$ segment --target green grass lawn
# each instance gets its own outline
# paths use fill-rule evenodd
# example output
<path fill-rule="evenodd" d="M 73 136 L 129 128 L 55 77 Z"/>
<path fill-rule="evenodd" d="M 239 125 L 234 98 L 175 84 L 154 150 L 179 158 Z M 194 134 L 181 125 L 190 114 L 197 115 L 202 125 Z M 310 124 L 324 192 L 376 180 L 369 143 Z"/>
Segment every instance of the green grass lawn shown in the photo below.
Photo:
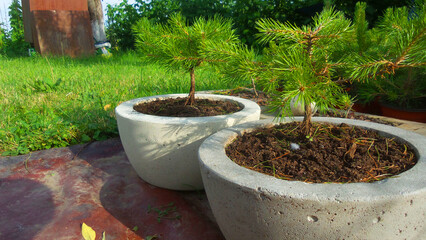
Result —
<path fill-rule="evenodd" d="M 118 136 L 118 132 L 113 109 L 121 102 L 135 98 L 153 95 L 171 93 L 186 93 L 189 89 L 189 74 L 169 71 L 157 65 L 142 61 L 135 53 L 127 53 L 109 58 L 95 57 L 83 59 L 73 59 L 65 57 L 43 57 L 0 59 L 0 154 L 4 156 L 25 154 L 31 151 L 60 147 L 92 141 L 105 139 Z M 226 81 L 211 68 L 207 67 L 196 72 L 196 90 L 226 89 L 248 84 L 247 83 Z"/>

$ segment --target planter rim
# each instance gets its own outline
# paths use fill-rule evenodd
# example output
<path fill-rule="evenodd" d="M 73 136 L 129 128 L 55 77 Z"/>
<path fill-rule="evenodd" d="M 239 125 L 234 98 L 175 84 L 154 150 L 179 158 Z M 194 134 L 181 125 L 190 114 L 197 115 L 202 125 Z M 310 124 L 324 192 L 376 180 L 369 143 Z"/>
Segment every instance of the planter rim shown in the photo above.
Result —
<path fill-rule="evenodd" d="M 200 94 L 196 93 L 195 96 L 197 98 L 217 100 L 228 100 L 237 102 L 243 105 L 245 107 L 240 111 L 224 115 L 211 116 L 197 117 L 180 117 L 158 116 L 141 113 L 134 110 L 133 107 L 135 104 L 146 101 L 151 101 L 164 99 L 169 98 L 187 97 L 189 94 L 168 94 L 151 96 L 133 99 L 122 103 L 116 107 L 115 111 L 118 112 L 125 117 L 130 119 L 134 121 L 141 121 L 140 116 L 144 116 L 144 121 L 150 121 L 159 123 L 176 124 L 181 124 L 183 123 L 192 124 L 210 122 L 214 122 L 220 119 L 231 118 L 242 116 L 249 114 L 253 114 L 258 111 L 260 111 L 260 107 L 254 102 L 249 100 L 237 97 L 224 95 L 212 94 Z"/>
<path fill-rule="evenodd" d="M 381 100 L 379 101 L 382 106 L 383 107 L 384 107 L 395 110 L 408 112 L 417 113 L 421 113 L 426 112 L 426 108 L 417 108 L 411 109 L 407 108 L 403 108 L 389 104 L 390 103 L 383 101 L 385 100 Z"/>
<path fill-rule="evenodd" d="M 277 124 L 271 119 L 246 123 L 222 130 L 212 135 L 204 141 L 199 150 L 200 167 L 206 172 L 208 178 L 212 175 L 218 176 L 225 181 L 235 184 L 250 191 L 259 191 L 278 196 L 287 196 L 291 198 L 310 199 L 314 201 L 368 201 L 380 199 L 386 199 L 417 194 L 420 192 L 426 192 L 426 144 L 426 137 L 419 134 L 394 127 L 376 123 L 356 120 L 339 118 L 313 117 L 312 121 L 338 124 L 343 123 L 370 129 L 375 130 L 388 137 L 391 136 L 399 140 L 410 144 L 415 150 L 416 154 L 419 158 L 415 166 L 393 178 L 388 178 L 383 180 L 370 183 L 347 183 L 343 184 L 335 183 L 306 183 L 298 181 L 290 181 L 278 179 L 274 177 L 241 167 L 227 157 L 225 151 L 224 146 L 231 142 L 235 137 L 252 129 Z M 287 118 L 281 122 L 302 121 L 304 117 L 295 117 L 291 119 Z"/>

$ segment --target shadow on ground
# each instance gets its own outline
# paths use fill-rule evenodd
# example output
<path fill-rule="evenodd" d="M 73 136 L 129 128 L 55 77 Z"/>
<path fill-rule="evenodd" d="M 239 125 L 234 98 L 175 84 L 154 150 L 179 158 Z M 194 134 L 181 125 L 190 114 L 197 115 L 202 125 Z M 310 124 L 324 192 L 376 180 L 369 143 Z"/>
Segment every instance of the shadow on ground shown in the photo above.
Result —
<path fill-rule="evenodd" d="M 48 187 L 38 182 L 28 179 L 23 178 L 13 179 L 2 178 L 0 181 L 0 239 L 14 239 L 31 240 L 51 221 L 54 216 L 55 208 L 52 193 Z M 33 214 L 35 209 L 37 209 L 38 214 Z"/>
<path fill-rule="evenodd" d="M 147 183 L 140 179 L 127 159 L 118 138 L 105 141 L 88 144 L 82 149 L 73 149 L 74 154 L 78 154 L 77 159 L 82 159 L 93 167 L 93 172 L 102 171 L 103 183 L 99 191 L 99 199 L 102 207 L 107 211 L 98 215 L 100 219 L 108 219 L 112 217 L 120 222 L 123 226 L 109 226 L 105 230 L 109 239 L 122 239 L 124 233 L 126 237 L 136 235 L 141 238 L 149 236 L 158 236 L 162 239 L 223 239 L 222 235 L 215 224 L 205 214 L 204 209 L 200 209 L 200 200 L 193 197 L 198 193 L 185 193 L 158 188 Z M 103 224 L 101 222 L 94 222 L 93 225 Z M 205 197 L 199 196 L 206 202 Z M 158 210 L 165 211 L 160 213 Z"/>

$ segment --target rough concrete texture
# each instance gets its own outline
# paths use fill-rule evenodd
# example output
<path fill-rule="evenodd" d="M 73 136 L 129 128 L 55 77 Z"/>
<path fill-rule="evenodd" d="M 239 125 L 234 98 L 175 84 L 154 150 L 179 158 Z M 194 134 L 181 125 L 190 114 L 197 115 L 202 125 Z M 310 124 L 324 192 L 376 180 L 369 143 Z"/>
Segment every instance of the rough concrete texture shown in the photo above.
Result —
<path fill-rule="evenodd" d="M 123 144 L 125 151 L 132 165 L 141 178 L 153 185 L 165 188 L 177 190 L 196 190 L 203 189 L 203 185 L 197 158 L 198 149 L 200 145 L 205 138 L 221 129 L 229 127 L 241 123 L 258 120 L 260 115 L 260 107 L 254 102 L 245 99 L 223 95 L 197 94 L 196 98 L 204 98 L 216 100 L 227 100 L 237 102 L 244 107 L 241 111 L 226 115 L 206 117 L 165 117 L 143 114 L 133 110 L 133 106 L 138 103 L 146 101 L 150 101 L 167 98 L 186 97 L 186 94 L 170 94 L 134 99 L 120 104 L 116 109 L 117 122 L 121 140 Z"/>
<path fill-rule="evenodd" d="M 39 240 L 55 239 L 60 240 L 83 239 L 81 233 L 81 223 L 85 223 L 96 231 L 98 240 L 104 230 L 108 240 L 121 239 L 145 239 L 149 236 L 159 236 L 155 239 L 179 239 L 184 240 L 191 239 L 210 240 L 223 239 L 222 235 L 216 225 L 209 218 L 210 210 L 203 192 L 179 192 L 157 188 L 141 180 L 131 166 L 126 157 L 119 139 L 111 139 L 106 141 L 36 152 L 24 156 L 0 158 L 0 239 Z M 159 214 L 154 210 L 149 211 L 149 207 L 159 209 L 172 203 L 177 212 L 170 212 L 163 217 L 159 219 Z"/>
<path fill-rule="evenodd" d="M 387 135 L 402 139 L 412 145 L 416 150 L 420 160 L 414 167 L 395 178 L 391 178 L 372 183 L 326 184 L 311 184 L 295 181 L 285 181 L 241 167 L 231 161 L 225 154 L 224 146 L 235 137 L 248 129 L 258 127 L 260 123 L 248 123 L 218 132 L 207 139 L 201 146 L 199 151 L 201 170 L 206 192 L 212 209 L 219 226 L 227 240 L 256 239 L 280 240 L 285 239 L 375 239 L 426 239 L 426 177 L 426 137 L 397 128 L 369 122 L 344 119 L 316 118 L 315 121 L 324 121 L 336 123 L 344 122 L 351 125 L 356 125 L 368 128 L 374 128 Z M 261 124 L 268 125 L 272 124 L 270 120 L 266 120 Z M 294 118 L 299 122 L 303 118 Z"/>

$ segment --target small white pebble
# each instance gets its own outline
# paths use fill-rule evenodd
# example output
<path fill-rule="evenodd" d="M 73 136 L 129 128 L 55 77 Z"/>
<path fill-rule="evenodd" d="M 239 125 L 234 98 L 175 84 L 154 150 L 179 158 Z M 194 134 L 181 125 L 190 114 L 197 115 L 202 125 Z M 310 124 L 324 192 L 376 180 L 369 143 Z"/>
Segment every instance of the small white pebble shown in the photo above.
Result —
<path fill-rule="evenodd" d="M 290 146 L 291 150 L 296 150 L 300 149 L 300 146 L 299 145 L 295 143 L 291 143 Z"/>
<path fill-rule="evenodd" d="M 379 222 L 380 222 L 381 218 L 379 217 L 375 218 L 374 218 L 372 222 L 375 224 Z"/>
<path fill-rule="evenodd" d="M 310 222 L 317 222 L 318 221 L 318 217 L 314 216 L 307 216 L 307 220 Z"/>

